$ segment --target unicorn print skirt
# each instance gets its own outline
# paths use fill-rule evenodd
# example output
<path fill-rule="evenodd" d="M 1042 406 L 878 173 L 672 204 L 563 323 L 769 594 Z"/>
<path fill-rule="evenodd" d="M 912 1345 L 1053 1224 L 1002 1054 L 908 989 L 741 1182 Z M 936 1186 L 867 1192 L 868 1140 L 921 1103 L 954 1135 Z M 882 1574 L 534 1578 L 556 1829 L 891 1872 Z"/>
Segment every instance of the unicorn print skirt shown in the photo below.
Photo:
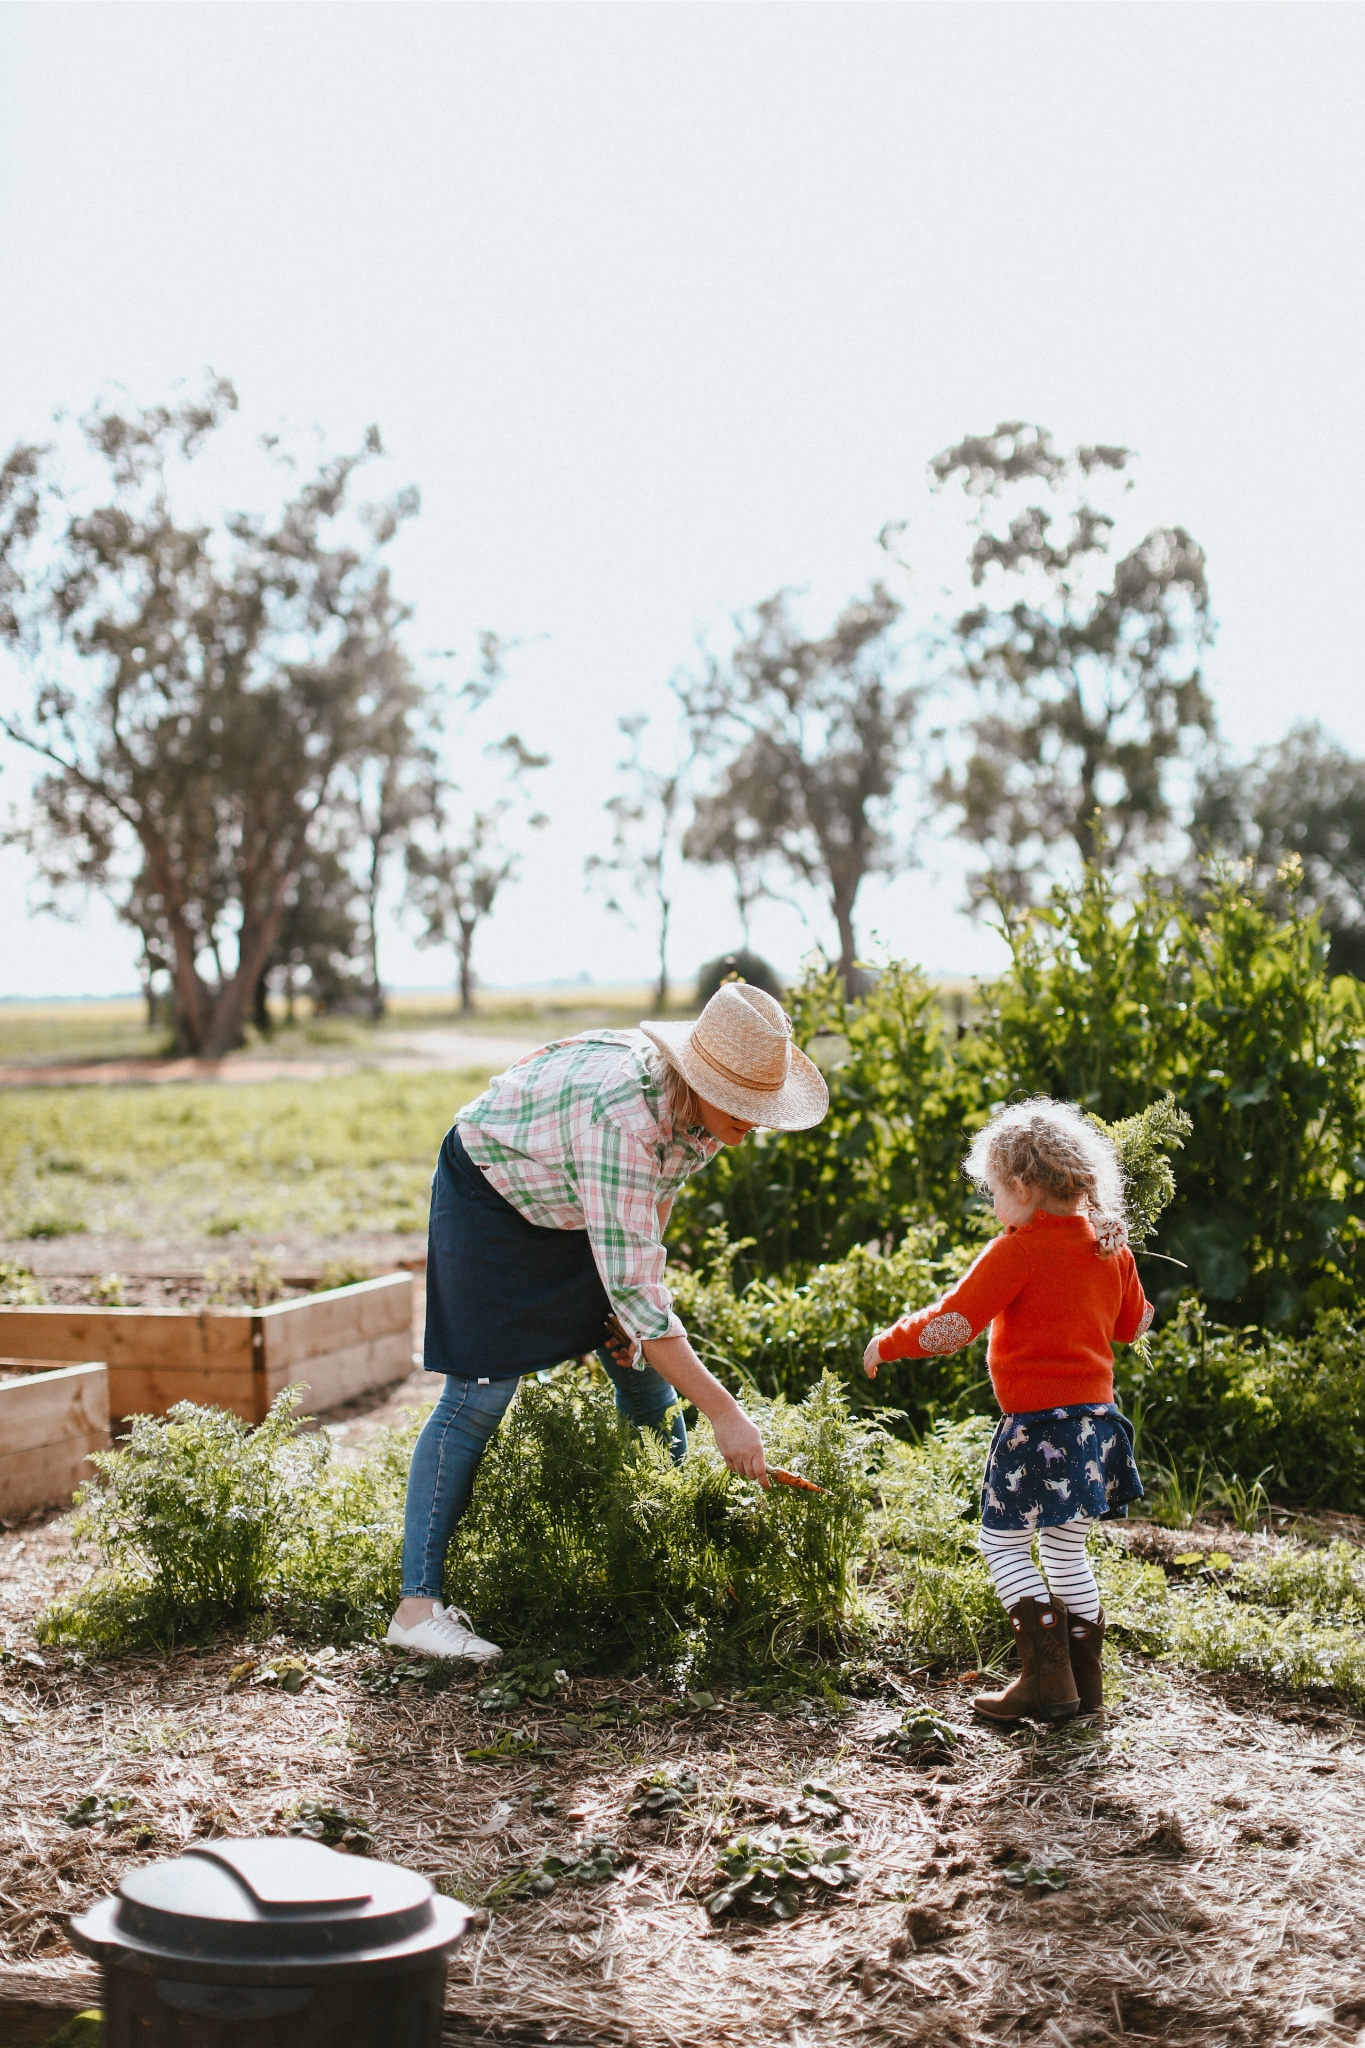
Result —
<path fill-rule="evenodd" d="M 1015 1530 L 1064 1525 L 1080 1519 L 1126 1517 L 1128 1504 L 1144 1496 L 1134 1457 L 1132 1426 L 1112 1403 L 1063 1406 L 1001 1417 L 990 1446 L 981 1494 L 982 1526 L 988 1529 Z"/>

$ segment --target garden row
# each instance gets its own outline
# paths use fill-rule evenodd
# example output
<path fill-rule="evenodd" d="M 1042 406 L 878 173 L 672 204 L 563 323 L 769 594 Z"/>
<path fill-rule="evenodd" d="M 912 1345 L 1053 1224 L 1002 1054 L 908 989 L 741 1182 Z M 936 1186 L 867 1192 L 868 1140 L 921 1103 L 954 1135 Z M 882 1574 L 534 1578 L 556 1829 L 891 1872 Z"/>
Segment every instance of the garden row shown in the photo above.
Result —
<path fill-rule="evenodd" d="M 940 1423 L 913 1446 L 850 1411 L 840 1383 L 828 1374 L 800 1401 L 755 1404 L 773 1456 L 818 1482 L 824 1493 L 766 1492 L 727 1473 L 702 1422 L 687 1461 L 674 1467 L 660 1442 L 621 1427 L 605 1377 L 595 1366 L 567 1365 L 523 1386 L 485 1460 L 472 1506 L 452 1545 L 448 1583 L 509 1652 L 509 1672 L 529 1655 L 537 1671 L 654 1672 L 679 1689 L 743 1682 L 757 1696 L 877 1691 L 887 1669 L 985 1667 L 1004 1654 L 1008 1628 L 975 1540 L 977 1489 L 989 1418 Z M 100 1456 L 101 1480 L 75 1524 L 78 1541 L 96 1549 L 102 1570 L 51 1606 L 37 1627 L 41 1641 L 92 1658 L 207 1639 L 225 1630 L 327 1645 L 372 1637 L 396 1599 L 410 1429 L 382 1436 L 360 1460 L 337 1457 L 325 1433 L 297 1434 L 289 1394 L 254 1431 L 220 1409 L 184 1407 L 166 1421 L 139 1420 L 127 1448 Z M 1096 1561 L 1115 1644 L 1210 1671 L 1238 1671 L 1365 1702 L 1365 1550 L 1264 1532 L 1252 1538 L 1226 1523 L 1221 1545 L 1198 1535 L 1097 1538 Z"/>
<path fill-rule="evenodd" d="M 212 1404 L 249 1423 L 261 1423 L 282 1389 L 295 1387 L 306 1412 L 325 1411 L 405 1376 L 412 1364 L 412 1277 L 404 1271 L 259 1305 L 148 1308 L 13 1301 L 0 1305 L 0 1516 L 15 1516 L 47 1504 L 65 1504 L 90 1473 L 89 1456 L 109 1446 L 111 1418 L 166 1415 L 178 1402 Z"/>

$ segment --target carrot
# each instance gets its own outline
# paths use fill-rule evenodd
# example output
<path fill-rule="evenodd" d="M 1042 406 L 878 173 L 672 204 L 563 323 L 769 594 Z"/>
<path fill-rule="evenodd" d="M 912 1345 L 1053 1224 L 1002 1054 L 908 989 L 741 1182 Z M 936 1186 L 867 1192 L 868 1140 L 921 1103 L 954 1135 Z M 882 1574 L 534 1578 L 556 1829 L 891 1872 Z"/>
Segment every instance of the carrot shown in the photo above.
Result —
<path fill-rule="evenodd" d="M 800 1475 L 780 1468 L 769 1466 L 767 1469 L 769 1478 L 794 1489 L 815 1493 L 824 1493 L 827 1489 Z"/>

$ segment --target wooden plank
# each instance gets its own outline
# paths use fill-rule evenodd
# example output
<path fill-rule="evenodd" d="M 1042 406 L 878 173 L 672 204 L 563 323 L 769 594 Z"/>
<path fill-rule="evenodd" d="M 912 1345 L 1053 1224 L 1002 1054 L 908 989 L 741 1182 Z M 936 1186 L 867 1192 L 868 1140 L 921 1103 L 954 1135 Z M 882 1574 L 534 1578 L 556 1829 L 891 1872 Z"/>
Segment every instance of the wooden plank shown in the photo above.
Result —
<path fill-rule="evenodd" d="M 111 1414 L 120 1417 L 142 1414 L 164 1415 L 180 1401 L 223 1407 L 251 1422 L 259 1419 L 258 1377 L 251 1372 L 249 1357 L 245 1364 L 218 1372 L 190 1366 L 127 1365 L 109 1368 Z"/>
<path fill-rule="evenodd" d="M 68 1505 L 76 1486 L 91 1476 L 88 1453 L 109 1445 L 108 1380 L 103 1364 L 88 1363 L 34 1376 L 33 1380 L 0 1387 L 0 1514 L 12 1515 L 51 1505 Z"/>
<path fill-rule="evenodd" d="M 8 1454 L 25 1452 L 75 1437 L 91 1448 L 97 1439 L 107 1444 L 109 1428 L 109 1393 L 107 1369 L 100 1363 L 84 1363 L 44 1372 L 0 1387 L 0 1452 Z"/>
<path fill-rule="evenodd" d="M 405 1328 L 313 1358 L 301 1360 L 270 1375 L 266 1382 L 266 1406 L 286 1385 L 306 1385 L 300 1412 L 313 1414 L 326 1411 L 367 1392 L 392 1384 L 406 1377 L 414 1367 L 410 1332 Z"/>
<path fill-rule="evenodd" d="M 99 1360 L 114 1366 L 213 1364 L 222 1368 L 235 1359 L 249 1365 L 252 1315 L 249 1309 L 91 1309 L 49 1305 L 36 1307 L 0 1307 L 0 1354 L 30 1359 Z"/>
<path fill-rule="evenodd" d="M 100 1974 L 96 1965 L 67 1960 L 59 1972 L 12 1966 L 0 1966 L 0 2039 L 6 2048 L 41 2048 L 66 2021 L 82 2011 L 100 2007 Z"/>
<path fill-rule="evenodd" d="M 391 1274 L 297 1301 L 275 1304 L 258 1312 L 257 1322 L 264 1341 L 265 1369 L 268 1378 L 298 1360 L 314 1357 L 397 1330 L 411 1328 L 413 1283 L 410 1273 Z"/>

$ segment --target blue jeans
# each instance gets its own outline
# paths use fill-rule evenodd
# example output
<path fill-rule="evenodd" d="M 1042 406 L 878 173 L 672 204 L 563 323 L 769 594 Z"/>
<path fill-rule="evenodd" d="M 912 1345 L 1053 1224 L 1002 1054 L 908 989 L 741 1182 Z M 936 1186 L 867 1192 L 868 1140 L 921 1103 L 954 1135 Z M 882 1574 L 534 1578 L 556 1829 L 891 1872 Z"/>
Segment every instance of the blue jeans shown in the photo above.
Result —
<path fill-rule="evenodd" d="M 446 1555 L 453 1533 L 469 1502 L 478 1465 L 519 1384 L 516 1377 L 480 1380 L 446 1375 L 442 1393 L 415 1446 L 407 1485 L 402 1563 L 402 1597 L 443 1599 Z M 675 1389 L 653 1369 L 620 1368 L 599 1353 L 615 1389 L 618 1414 L 637 1427 L 653 1427 L 666 1436 L 672 1461 L 679 1464 L 687 1453 L 687 1432 Z"/>

